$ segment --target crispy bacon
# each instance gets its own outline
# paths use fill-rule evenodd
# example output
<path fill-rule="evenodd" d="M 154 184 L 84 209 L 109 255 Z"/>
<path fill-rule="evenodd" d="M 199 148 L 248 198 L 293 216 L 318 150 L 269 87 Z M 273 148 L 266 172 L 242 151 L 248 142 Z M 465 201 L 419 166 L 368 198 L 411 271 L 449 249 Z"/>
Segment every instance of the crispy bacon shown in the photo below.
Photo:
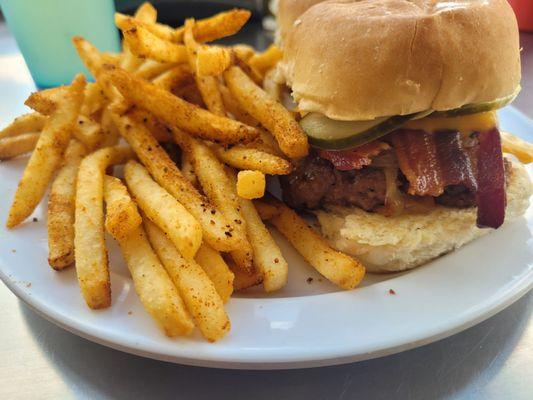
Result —
<path fill-rule="evenodd" d="M 503 223 L 505 212 L 505 176 L 499 131 L 495 128 L 488 131 L 480 132 L 477 136 L 477 145 L 465 147 L 459 132 L 453 131 L 442 131 L 431 133 L 418 130 L 399 130 L 391 135 L 391 140 L 397 156 L 400 168 L 409 183 L 408 193 L 413 195 L 437 197 L 441 195 L 447 186 L 460 185 L 476 193 L 476 200 L 478 208 L 477 226 L 497 228 Z"/>
<path fill-rule="evenodd" d="M 368 165 L 372 162 L 372 158 L 384 151 L 390 149 L 390 145 L 384 142 L 378 141 L 374 141 L 360 146 L 354 149 L 334 151 L 319 150 L 319 156 L 330 161 L 336 169 L 344 171 L 358 169 L 360 169 Z"/>

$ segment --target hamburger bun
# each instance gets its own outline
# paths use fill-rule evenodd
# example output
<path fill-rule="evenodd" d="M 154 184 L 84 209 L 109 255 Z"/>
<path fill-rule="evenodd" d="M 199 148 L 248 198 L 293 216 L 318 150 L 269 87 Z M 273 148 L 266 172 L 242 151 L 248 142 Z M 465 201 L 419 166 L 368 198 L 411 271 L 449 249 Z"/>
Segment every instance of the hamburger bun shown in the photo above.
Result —
<path fill-rule="evenodd" d="M 321 2 L 310 0 L 281 0 L 278 15 L 284 56 L 280 69 L 301 112 L 317 112 L 338 120 L 370 120 L 378 117 L 408 114 L 432 109 L 439 111 L 454 109 L 468 104 L 492 101 L 513 94 L 519 86 L 520 78 L 519 38 L 515 15 L 506 0 L 453 0 L 445 1 L 413 0 L 336 0 Z"/>
<path fill-rule="evenodd" d="M 475 239 L 492 231 L 488 229 L 480 229 L 476 227 L 476 208 L 460 209 L 437 206 L 431 212 L 421 215 L 402 215 L 390 218 L 374 213 L 369 213 L 357 208 L 330 207 L 325 211 L 316 212 L 323 234 L 334 248 L 354 256 L 364 264 L 368 272 L 397 272 L 413 268 L 454 250 Z M 532 186 L 528 173 L 520 162 L 512 162 L 512 166 L 507 175 L 507 198 L 506 219 L 507 223 L 523 215 L 529 206 L 529 200 L 532 193 Z"/>

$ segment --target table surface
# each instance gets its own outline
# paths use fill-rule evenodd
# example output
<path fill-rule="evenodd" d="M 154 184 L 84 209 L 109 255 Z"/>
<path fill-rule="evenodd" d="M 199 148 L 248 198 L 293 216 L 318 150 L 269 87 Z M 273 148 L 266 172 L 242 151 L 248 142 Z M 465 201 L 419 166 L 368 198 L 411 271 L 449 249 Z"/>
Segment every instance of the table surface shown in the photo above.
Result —
<path fill-rule="evenodd" d="M 41 317 L 16 298 L 4 285 L 0 283 L 0 399 L 53 399 L 78 398 L 97 399 L 126 398 L 130 399 L 153 398 L 206 399 L 214 398 L 253 399 L 351 399 L 356 397 L 366 399 L 530 399 L 533 392 L 531 371 L 533 367 L 533 324 L 530 319 L 533 308 L 533 294 L 529 293 L 510 307 L 482 323 L 461 333 L 435 343 L 392 356 L 342 366 L 284 371 L 243 371 L 211 369 L 176 365 L 133 356 L 95 344 L 62 330 Z M 533 35 L 522 34 L 523 90 L 515 102 L 516 107 L 533 118 Z M 0 23 L 0 67 L 19 54 L 15 44 L 4 25 Z M 0 80 L 0 92 L 17 81 L 14 77 L 8 81 Z M 14 101 L 22 102 L 27 92 L 23 92 Z M 265 42 L 258 42 L 259 47 L 264 47 Z"/>

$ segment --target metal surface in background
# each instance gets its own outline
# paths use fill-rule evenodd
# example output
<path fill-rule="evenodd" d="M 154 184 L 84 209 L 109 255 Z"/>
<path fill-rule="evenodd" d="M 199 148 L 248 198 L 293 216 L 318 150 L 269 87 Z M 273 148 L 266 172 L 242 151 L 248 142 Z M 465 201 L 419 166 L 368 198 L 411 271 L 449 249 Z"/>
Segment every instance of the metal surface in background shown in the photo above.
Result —
<path fill-rule="evenodd" d="M 167 398 L 190 399 L 303 399 L 465 399 L 531 399 L 533 394 L 533 326 L 531 315 L 533 308 L 533 294 L 529 293 L 513 305 L 486 321 L 457 335 L 423 347 L 388 357 L 336 367 L 282 371 L 249 371 L 219 370 L 175 365 L 129 355 L 93 343 L 66 332 L 42 318 L 17 299 L 4 285 L 0 283 L 0 399 L 163 399 Z M 521 38 L 523 49 L 523 91 L 514 104 L 521 110 L 533 118 L 533 35 L 522 34 Z M 262 49 L 268 44 L 268 38 L 258 33 L 261 27 L 257 24 L 246 30 L 241 39 Z M 0 24 L 0 55 L 17 55 L 17 50 L 4 25 Z"/>

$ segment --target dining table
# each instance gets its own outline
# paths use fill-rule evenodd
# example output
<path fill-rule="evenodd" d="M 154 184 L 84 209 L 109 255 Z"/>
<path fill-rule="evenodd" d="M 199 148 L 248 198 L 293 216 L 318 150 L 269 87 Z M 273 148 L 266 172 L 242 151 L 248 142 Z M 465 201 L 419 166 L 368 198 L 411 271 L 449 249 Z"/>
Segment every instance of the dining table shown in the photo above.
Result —
<path fill-rule="evenodd" d="M 317 368 L 282 370 L 227 370 L 174 364 L 132 355 L 102 346 L 77 336 L 53 324 L 30 308 L 0 283 L 0 399 L 235 399 L 326 399 L 330 400 L 357 399 L 533 399 L 533 296 L 530 292 L 502 311 L 475 326 L 439 341 L 393 355 L 349 364 Z M 14 95 L 0 101 L 16 102 L 22 106 L 25 97 L 35 89 L 15 41 L 4 23 L 0 23 L 0 97 L 8 91 Z M 528 117 L 533 119 L 533 33 L 521 33 L 522 90 L 513 105 Z M 260 48 L 266 47 L 272 37 L 248 29 L 240 39 Z M 5 117 L 0 105 L 0 120 Z"/>

